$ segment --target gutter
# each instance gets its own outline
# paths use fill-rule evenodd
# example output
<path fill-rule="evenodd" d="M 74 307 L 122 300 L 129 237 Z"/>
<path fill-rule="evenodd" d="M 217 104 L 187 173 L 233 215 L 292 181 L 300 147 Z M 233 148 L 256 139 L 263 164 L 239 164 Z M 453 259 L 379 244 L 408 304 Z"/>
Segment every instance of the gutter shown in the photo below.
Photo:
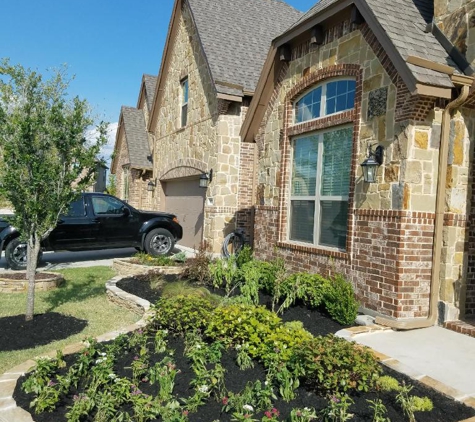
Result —
<path fill-rule="evenodd" d="M 448 148 L 450 131 L 451 111 L 461 106 L 466 100 L 469 94 L 470 85 L 464 84 L 460 95 L 446 106 L 442 116 L 440 146 L 436 198 L 434 244 L 432 258 L 432 269 L 430 287 L 430 293 L 429 312 L 426 318 L 417 318 L 402 320 L 397 320 L 384 317 L 376 317 L 375 323 L 399 330 L 406 330 L 422 328 L 426 328 L 435 325 L 438 315 L 438 304 L 440 284 L 440 266 L 444 223 L 446 186 L 448 152 Z"/>

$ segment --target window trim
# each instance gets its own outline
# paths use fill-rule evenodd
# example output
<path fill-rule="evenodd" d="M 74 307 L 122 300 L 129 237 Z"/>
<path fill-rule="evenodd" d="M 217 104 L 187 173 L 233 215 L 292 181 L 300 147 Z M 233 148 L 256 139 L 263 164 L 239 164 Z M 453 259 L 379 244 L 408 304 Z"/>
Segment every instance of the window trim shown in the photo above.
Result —
<path fill-rule="evenodd" d="M 129 201 L 130 191 L 130 182 L 129 178 L 130 174 L 130 169 L 128 166 L 124 166 L 123 169 L 123 188 L 122 193 L 123 199 L 126 203 L 127 202 Z"/>
<path fill-rule="evenodd" d="M 180 100 L 180 128 L 183 128 L 187 126 L 188 115 L 189 93 L 189 80 L 187 75 L 186 77 L 182 78 L 180 82 L 181 91 Z M 185 100 L 185 85 L 186 87 L 186 103 Z"/>
<path fill-rule="evenodd" d="M 338 252 L 346 253 L 348 248 L 342 249 L 320 244 L 319 241 L 321 233 L 321 228 L 320 224 L 321 218 L 321 208 L 320 203 L 323 201 L 334 201 L 347 202 L 348 206 L 348 210 L 350 210 L 350 201 L 351 179 L 350 183 L 348 195 L 344 196 L 331 196 L 321 195 L 320 191 L 322 174 L 323 152 L 323 148 L 319 146 L 323 144 L 323 137 L 324 133 L 351 128 L 352 130 L 352 136 L 354 139 L 354 128 L 352 124 L 330 126 L 324 129 L 311 130 L 295 136 L 291 136 L 290 143 L 289 178 L 287 208 L 287 213 L 288 219 L 286 235 L 286 241 L 292 244 Z M 294 158 L 294 142 L 299 139 L 305 138 L 313 135 L 318 133 L 317 165 L 316 174 L 315 195 L 311 196 L 292 196 L 292 182 Z M 314 216 L 313 239 L 313 243 L 294 240 L 290 239 L 291 231 L 291 213 L 292 201 L 299 201 L 297 200 L 308 201 L 312 201 L 315 203 Z M 347 239 L 348 241 L 349 218 L 347 218 Z M 353 146 L 351 156 L 352 158 L 354 153 Z"/>
<path fill-rule="evenodd" d="M 354 76 L 350 76 L 340 75 L 342 76 L 327 78 L 320 81 L 316 84 L 312 85 L 300 93 L 292 102 L 292 125 L 298 125 L 341 114 L 342 113 L 354 110 L 355 109 L 355 105 L 351 108 L 327 114 L 326 111 L 327 106 L 326 97 L 327 89 L 327 85 L 332 82 L 345 81 L 355 81 L 355 97 L 354 101 L 356 102 L 356 90 L 357 78 Z M 297 113 L 297 103 L 307 95 L 321 87 L 322 89 L 321 101 L 320 106 L 320 116 L 298 122 L 296 121 Z"/>

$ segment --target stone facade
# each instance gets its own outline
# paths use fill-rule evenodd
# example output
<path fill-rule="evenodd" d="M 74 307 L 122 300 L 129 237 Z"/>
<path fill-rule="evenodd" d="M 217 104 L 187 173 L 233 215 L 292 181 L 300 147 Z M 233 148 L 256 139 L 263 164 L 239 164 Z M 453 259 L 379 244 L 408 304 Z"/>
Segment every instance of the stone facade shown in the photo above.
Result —
<path fill-rule="evenodd" d="M 154 173 L 158 178 L 157 189 L 155 190 L 154 207 L 161 210 L 166 208 L 163 188 L 165 183 L 185 177 L 195 176 L 197 182 L 200 174 L 213 170 L 213 179 L 208 188 L 206 196 L 203 235 L 203 239 L 211 247 L 213 252 L 219 252 L 224 236 L 235 228 L 236 220 L 240 159 L 240 139 L 239 134 L 246 107 L 240 103 L 217 99 L 215 90 L 201 46 L 199 37 L 193 24 L 188 7 L 185 5 L 182 10 L 179 26 L 175 35 L 168 68 L 163 86 L 163 101 L 160 108 L 154 138 Z M 188 77 L 189 95 L 186 126 L 181 128 L 181 81 Z"/>
<path fill-rule="evenodd" d="M 312 46 L 307 42 L 293 47 L 291 61 L 284 65 L 257 135 L 257 202 L 254 243 L 257 256 L 268 259 L 279 257 L 284 258 L 290 270 L 318 272 L 327 275 L 337 272 L 344 274 L 354 285 L 362 307 L 380 314 L 396 318 L 424 317 L 428 315 L 442 111 L 447 102 L 418 95 L 410 95 L 383 48 L 366 24 L 358 26 L 345 22 L 326 31 L 324 45 Z M 353 126 L 353 145 L 346 249 L 339 250 L 288 241 L 291 140 L 298 135 L 342 124 Z M 469 133 L 474 133 L 473 113 L 466 110 L 455 114 L 451 124 L 449 163 L 447 179 L 445 227 L 441 267 L 441 284 L 440 299 L 458 312 L 475 312 L 475 268 L 468 279 L 467 226 L 470 199 L 473 194 L 471 169 L 473 153 Z M 293 104 L 298 97 L 321 82 L 346 75 L 356 79 L 355 109 L 298 124 L 293 124 Z M 364 161 L 369 146 L 375 144 L 384 146 L 384 161 L 378 171 L 377 183 L 364 183 L 360 164 Z"/>

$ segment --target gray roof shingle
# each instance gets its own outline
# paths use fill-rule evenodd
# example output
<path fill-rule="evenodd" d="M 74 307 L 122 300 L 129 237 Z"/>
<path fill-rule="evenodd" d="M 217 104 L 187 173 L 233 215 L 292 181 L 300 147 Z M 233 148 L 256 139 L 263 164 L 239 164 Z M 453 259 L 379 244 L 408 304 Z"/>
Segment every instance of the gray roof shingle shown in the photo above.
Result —
<path fill-rule="evenodd" d="M 152 108 L 155 91 L 157 80 L 157 76 L 150 75 L 146 74 L 144 74 L 144 79 L 146 95 L 146 100 L 149 111 Z"/>
<path fill-rule="evenodd" d="M 244 87 L 242 91 L 254 92 L 272 40 L 292 25 L 303 14 L 280 0 L 188 0 L 192 13 L 209 65 L 214 81 L 218 82 L 216 86 L 218 92 L 229 93 L 229 89 L 218 83 L 225 82 Z"/>
<path fill-rule="evenodd" d="M 440 64 L 448 65 L 454 68 L 456 72 L 461 73 L 457 66 L 432 33 L 424 32 L 426 25 L 432 21 L 433 11 L 433 0 L 392 0 L 388 1 L 376 0 L 356 0 L 354 4 L 366 3 L 379 24 L 403 59 L 406 60 L 408 56 L 418 56 Z M 417 82 L 425 84 L 447 87 L 452 87 L 453 85 L 449 77 L 445 74 L 410 64 L 406 64 Z M 321 0 L 296 22 L 292 27 L 292 29 L 335 4 L 339 0 Z"/>
<path fill-rule="evenodd" d="M 143 110 L 139 110 L 131 107 L 122 106 L 121 113 L 123 117 L 125 134 L 129 155 L 130 163 L 131 167 L 145 169 L 152 169 L 152 164 L 151 155 Z"/>

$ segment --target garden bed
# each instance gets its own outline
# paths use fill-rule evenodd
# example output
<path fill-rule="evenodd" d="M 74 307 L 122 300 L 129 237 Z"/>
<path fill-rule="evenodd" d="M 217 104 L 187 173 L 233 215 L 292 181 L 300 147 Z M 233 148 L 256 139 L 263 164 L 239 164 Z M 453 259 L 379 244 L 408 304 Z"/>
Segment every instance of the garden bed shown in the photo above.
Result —
<path fill-rule="evenodd" d="M 121 411 L 129 412 L 134 421 L 199 422 L 254 420 L 259 421 L 315 421 L 324 419 L 304 418 L 305 408 L 312 409 L 318 414 L 330 404 L 339 400 L 336 394 L 328 395 L 303 381 L 296 391 L 296 398 L 287 401 L 283 400 L 278 388 L 274 388 L 275 399 L 271 399 L 267 406 L 257 410 L 259 400 L 265 402 L 270 389 L 265 386 L 267 371 L 261 362 L 255 361 L 253 368 L 241 369 L 237 362 L 238 354 L 236 348 L 223 349 L 219 358 L 216 350 L 212 353 L 215 357 L 213 362 L 207 361 L 205 365 L 209 386 L 199 382 L 196 386 L 197 376 L 195 370 L 200 360 L 196 358 L 199 342 L 188 338 L 187 343 L 182 336 L 164 335 L 163 339 L 167 342 L 167 350 L 174 350 L 173 355 L 163 350 L 156 351 L 156 336 L 145 341 L 146 333 L 136 333 L 119 339 L 120 350 L 110 344 L 92 345 L 80 354 L 66 357 L 67 366 L 52 377 L 52 389 L 69 366 L 79 358 L 84 362 L 89 362 L 94 374 L 101 368 L 113 374 L 113 379 L 132 379 L 138 363 L 142 361 L 145 343 L 150 350 L 147 360 L 147 369 L 161 363 L 160 367 L 179 370 L 175 376 L 173 394 L 168 403 L 176 401 L 178 408 L 167 417 L 140 418 L 138 413 L 145 411 L 147 401 L 163 393 L 156 383 L 151 386 L 150 375 L 137 373 L 132 387 L 127 387 L 125 393 L 131 399 L 120 407 Z M 410 394 L 421 397 L 429 397 L 435 406 L 431 412 L 416 412 L 417 422 L 457 422 L 475 415 L 475 410 L 442 395 L 434 390 L 389 369 L 384 369 L 385 373 L 394 377 L 400 384 L 406 383 L 414 386 Z M 407 421 L 396 398 L 396 392 L 378 391 L 350 391 L 349 396 L 353 402 L 348 411 L 354 415 L 351 421 L 357 422 L 374 420 L 369 400 L 382 400 L 387 409 L 387 416 L 393 422 Z M 283 321 L 302 321 L 305 328 L 315 336 L 338 332 L 343 326 L 328 318 L 326 314 L 299 304 L 286 310 L 282 317 Z M 86 406 L 84 391 L 85 385 L 83 380 L 62 398 L 56 410 L 35 415 L 34 420 L 40 422 L 61 422 L 67 420 L 65 415 L 73 405 L 76 412 L 81 405 Z M 128 292 L 154 302 L 160 298 L 160 290 L 152 287 L 145 276 L 120 280 L 117 286 Z M 14 396 L 19 406 L 29 411 L 33 395 L 22 392 L 20 386 L 25 377 L 19 379 Z M 239 401 L 239 392 L 245 406 L 251 406 L 247 416 L 222 412 L 230 403 Z M 187 412 L 190 404 L 202 389 L 202 404 L 194 411 Z M 77 421 L 92 422 L 97 414 L 85 412 Z M 243 390 L 251 383 L 255 385 L 259 382 L 260 387 L 247 397 Z M 213 385 L 212 379 L 219 379 L 219 372 L 224 372 L 223 386 Z M 260 299 L 264 305 L 269 305 L 269 296 L 260 294 Z M 214 342 L 208 341 L 202 348 L 214 347 Z M 156 327 L 149 333 L 154 336 L 161 329 Z M 296 415 L 297 409 L 302 413 L 299 420 Z M 113 385 L 113 380 L 109 379 L 108 385 Z M 216 378 L 207 375 L 216 373 Z M 195 355 L 189 352 L 194 349 Z M 337 421 L 341 419 L 327 419 Z"/>

